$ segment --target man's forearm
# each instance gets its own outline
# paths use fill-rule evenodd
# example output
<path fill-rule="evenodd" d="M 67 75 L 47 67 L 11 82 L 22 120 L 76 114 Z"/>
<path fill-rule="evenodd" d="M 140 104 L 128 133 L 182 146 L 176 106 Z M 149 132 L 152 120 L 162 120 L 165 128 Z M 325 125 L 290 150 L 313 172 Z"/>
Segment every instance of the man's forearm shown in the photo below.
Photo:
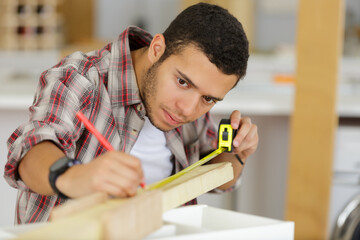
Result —
<path fill-rule="evenodd" d="M 45 141 L 38 144 L 31 149 L 23 158 L 20 162 L 18 169 L 19 174 L 22 180 L 31 190 L 37 193 L 44 195 L 50 195 L 55 194 L 51 187 L 48 180 L 49 174 L 49 168 L 55 161 L 64 156 L 64 153 L 53 143 L 49 141 Z"/>
<path fill-rule="evenodd" d="M 232 163 L 234 174 L 234 179 L 226 183 L 219 187 L 218 188 L 222 190 L 225 190 L 229 188 L 235 184 L 241 173 L 243 169 L 243 167 L 233 154 L 229 153 L 222 153 L 211 161 L 211 163 L 230 162 Z"/>

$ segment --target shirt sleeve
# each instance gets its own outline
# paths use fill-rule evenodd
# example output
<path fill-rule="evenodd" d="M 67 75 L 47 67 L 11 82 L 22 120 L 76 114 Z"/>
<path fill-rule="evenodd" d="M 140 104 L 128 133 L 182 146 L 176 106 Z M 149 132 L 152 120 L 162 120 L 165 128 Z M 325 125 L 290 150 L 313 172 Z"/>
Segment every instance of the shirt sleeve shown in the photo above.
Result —
<path fill-rule="evenodd" d="M 29 190 L 22 180 L 19 178 L 17 169 L 20 161 L 31 148 L 42 141 L 51 141 L 55 144 L 69 157 L 74 158 L 76 149 L 75 144 L 81 133 L 81 125 L 75 116 L 78 111 L 88 109 L 91 104 L 92 85 L 86 76 L 86 72 L 78 70 L 78 66 L 85 65 L 78 63 L 77 65 L 71 64 L 67 64 L 66 59 L 57 66 L 45 72 L 41 75 L 33 103 L 29 110 L 29 121 L 19 126 L 8 139 L 8 160 L 5 166 L 4 176 L 9 185 L 20 190 Z"/>

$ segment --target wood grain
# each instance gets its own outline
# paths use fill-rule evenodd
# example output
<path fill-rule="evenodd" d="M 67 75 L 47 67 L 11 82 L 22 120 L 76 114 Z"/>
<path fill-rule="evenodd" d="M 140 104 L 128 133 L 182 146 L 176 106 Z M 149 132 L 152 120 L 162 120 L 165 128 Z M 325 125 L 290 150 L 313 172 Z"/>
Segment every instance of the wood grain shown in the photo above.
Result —
<path fill-rule="evenodd" d="M 332 174 L 334 135 L 338 120 L 336 109 L 338 74 L 342 47 L 344 2 L 340 0 L 329 1 L 325 0 L 300 0 L 298 18 L 296 90 L 294 112 L 291 119 L 290 156 L 287 195 L 286 220 L 295 221 L 295 239 L 326 239 L 328 212 Z"/>

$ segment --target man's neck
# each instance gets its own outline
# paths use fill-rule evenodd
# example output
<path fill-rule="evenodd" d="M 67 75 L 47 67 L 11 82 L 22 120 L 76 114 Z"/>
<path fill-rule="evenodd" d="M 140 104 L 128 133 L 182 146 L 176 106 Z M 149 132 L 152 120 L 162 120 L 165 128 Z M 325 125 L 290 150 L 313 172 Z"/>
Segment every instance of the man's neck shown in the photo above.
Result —
<path fill-rule="evenodd" d="M 141 80 L 143 79 L 143 75 L 144 75 L 149 66 L 149 62 L 147 59 L 147 49 L 149 49 L 145 47 L 132 51 L 131 50 L 132 61 L 135 74 L 137 83 L 139 90 L 141 90 Z"/>

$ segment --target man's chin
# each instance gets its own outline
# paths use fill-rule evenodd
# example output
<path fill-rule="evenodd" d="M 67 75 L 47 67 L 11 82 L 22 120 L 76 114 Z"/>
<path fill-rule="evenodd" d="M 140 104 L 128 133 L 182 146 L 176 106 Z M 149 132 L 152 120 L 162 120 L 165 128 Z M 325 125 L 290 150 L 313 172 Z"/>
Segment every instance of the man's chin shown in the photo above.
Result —
<path fill-rule="evenodd" d="M 154 121 L 152 121 L 150 120 L 155 127 L 160 130 L 164 132 L 167 132 L 179 127 L 183 125 L 182 124 L 175 126 L 173 126 L 169 124 L 162 123 L 158 123 Z"/>
<path fill-rule="evenodd" d="M 174 126 L 160 125 L 154 125 L 156 128 L 164 132 L 167 132 L 172 130 L 180 126 Z"/>
<path fill-rule="evenodd" d="M 158 122 L 159 121 L 153 119 L 153 117 L 149 116 L 148 117 L 148 118 L 152 125 L 158 129 L 164 132 L 170 131 L 171 130 L 175 128 L 174 126 L 172 129 L 172 127 L 165 125 L 167 124 L 162 124 Z"/>

